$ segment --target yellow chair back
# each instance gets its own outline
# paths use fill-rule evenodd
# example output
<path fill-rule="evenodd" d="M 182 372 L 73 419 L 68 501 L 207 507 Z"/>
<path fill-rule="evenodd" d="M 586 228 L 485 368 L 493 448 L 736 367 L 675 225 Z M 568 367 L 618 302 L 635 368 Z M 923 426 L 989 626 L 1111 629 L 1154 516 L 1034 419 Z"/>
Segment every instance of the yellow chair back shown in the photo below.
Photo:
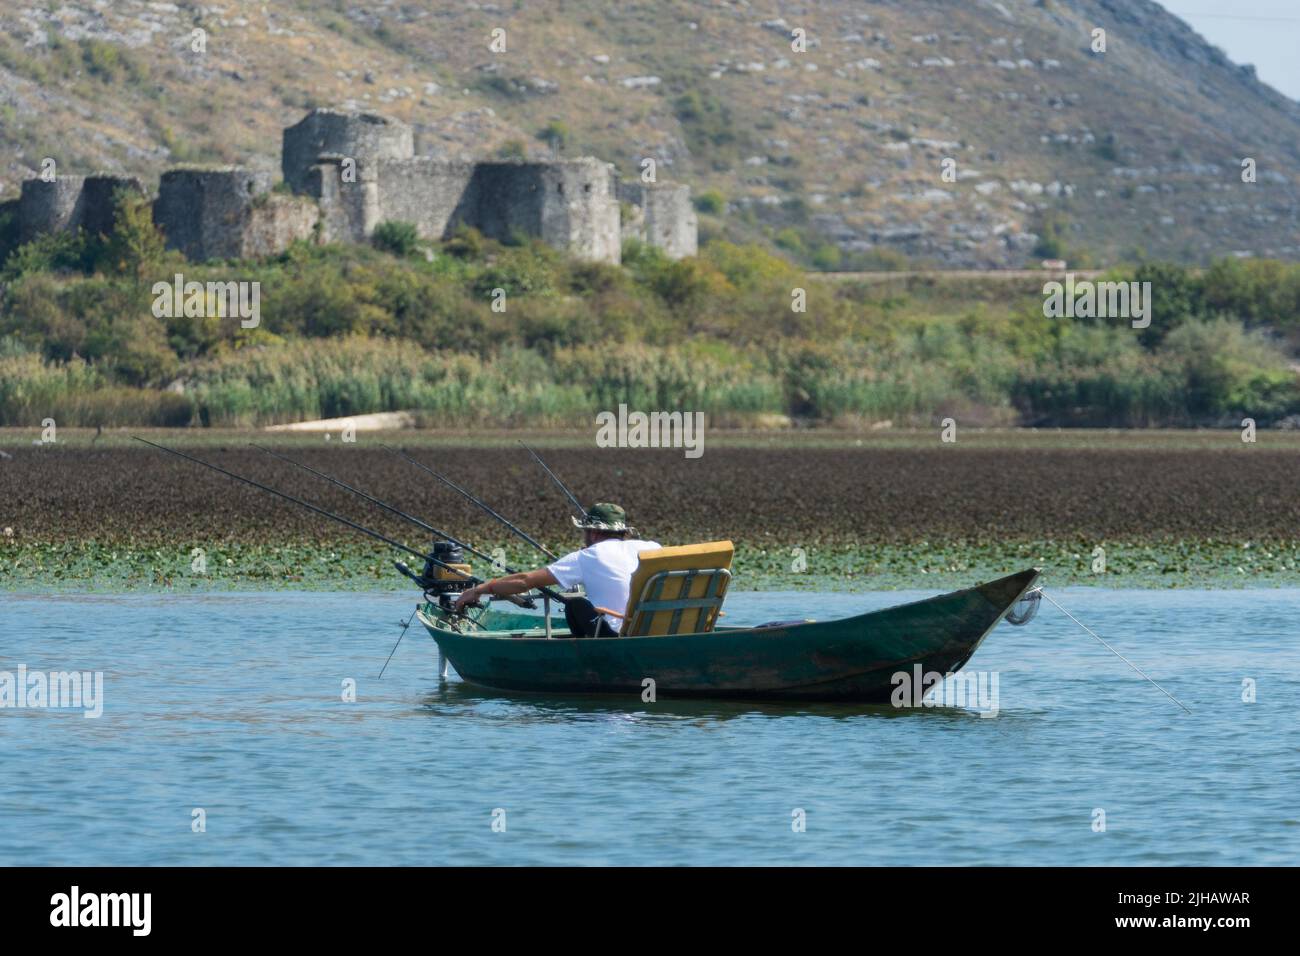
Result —
<path fill-rule="evenodd" d="M 697 544 L 664 548 L 641 552 L 638 567 L 632 578 L 629 600 L 621 636 L 640 636 L 705 633 L 714 629 L 730 578 L 729 570 L 734 554 L 732 541 L 715 541 Z"/>

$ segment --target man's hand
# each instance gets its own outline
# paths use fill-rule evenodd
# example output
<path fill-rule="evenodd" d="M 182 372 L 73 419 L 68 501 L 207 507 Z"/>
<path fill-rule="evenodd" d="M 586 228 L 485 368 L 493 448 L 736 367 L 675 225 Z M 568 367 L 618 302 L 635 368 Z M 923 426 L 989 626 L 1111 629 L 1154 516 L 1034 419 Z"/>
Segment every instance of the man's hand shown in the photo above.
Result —
<path fill-rule="evenodd" d="M 476 604 L 484 589 L 484 585 L 478 585 L 470 588 L 460 593 L 455 602 L 454 609 L 456 613 L 464 613 L 464 609 L 467 605 Z"/>
<path fill-rule="evenodd" d="M 519 572 L 478 584 L 460 593 L 454 605 L 455 611 L 460 614 L 467 605 L 478 602 L 479 598 L 484 595 L 500 598 L 506 598 L 525 593 L 535 588 L 554 585 L 558 583 L 548 568 L 544 568 L 528 572 Z"/>

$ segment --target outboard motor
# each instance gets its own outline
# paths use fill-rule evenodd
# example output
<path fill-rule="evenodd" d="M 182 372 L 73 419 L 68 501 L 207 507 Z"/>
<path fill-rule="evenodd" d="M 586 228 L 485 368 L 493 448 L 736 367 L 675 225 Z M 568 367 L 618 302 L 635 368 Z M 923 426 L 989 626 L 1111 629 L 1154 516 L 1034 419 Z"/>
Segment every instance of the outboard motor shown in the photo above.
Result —
<path fill-rule="evenodd" d="M 447 541 L 434 541 L 431 546 L 430 557 L 442 564 L 437 563 L 433 560 L 426 560 L 422 576 L 427 581 L 437 582 L 439 588 L 447 593 L 464 591 L 469 585 L 467 578 L 455 572 L 461 571 L 466 575 L 472 574 L 472 568 L 464 559 L 463 551 L 459 546 Z"/>
<path fill-rule="evenodd" d="M 436 597 L 441 610 L 450 613 L 455 595 L 468 589 L 472 583 L 468 576 L 472 574 L 471 564 L 465 562 L 462 548 L 448 541 L 434 540 L 422 572 L 418 576 L 403 562 L 394 562 L 398 570 L 414 581 L 431 599 Z"/>
<path fill-rule="evenodd" d="M 453 596 L 471 587 L 471 581 L 457 571 L 469 576 L 472 572 L 471 564 L 465 562 L 462 548 L 447 541 L 433 541 L 431 556 L 449 567 L 444 567 L 427 560 L 422 576 L 426 581 L 432 582 L 432 586 L 426 588 L 426 592 L 437 595 L 440 607 L 445 611 L 451 611 Z"/>

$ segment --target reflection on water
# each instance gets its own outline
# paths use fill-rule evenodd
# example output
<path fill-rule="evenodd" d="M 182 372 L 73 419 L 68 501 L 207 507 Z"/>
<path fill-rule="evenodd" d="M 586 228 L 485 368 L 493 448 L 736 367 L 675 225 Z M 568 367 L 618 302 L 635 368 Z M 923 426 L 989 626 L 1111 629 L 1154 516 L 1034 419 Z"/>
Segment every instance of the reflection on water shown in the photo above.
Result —
<path fill-rule="evenodd" d="M 104 715 L 96 721 L 65 710 L 0 710 L 0 864 L 758 863 L 1294 864 L 1300 843 L 1294 795 L 1300 787 L 1294 716 L 1300 703 L 1300 657 L 1295 650 L 1300 591 L 1130 592 L 1076 589 L 1054 596 L 1193 710 L 1189 716 L 1048 605 L 1027 628 L 998 627 L 969 665 L 1000 675 L 998 716 L 952 707 L 897 710 L 886 705 L 740 702 L 502 693 L 437 679 L 435 647 L 413 626 L 381 681 L 376 678 L 412 602 L 393 594 L 12 596 L 0 599 L 0 669 L 104 671 Z M 796 616 L 814 604 L 821 619 L 902 603 L 925 594 L 830 595 L 737 593 L 728 599 L 731 624 Z M 201 806 L 207 813 L 207 833 L 190 831 L 191 812 Z M 507 811 L 507 833 L 491 831 L 492 810 Z M 794 809 L 806 811 L 807 832 L 791 832 Z M 1096 808 L 1106 810 L 1107 832 L 1091 829 Z M 1242 700 L 1250 680 L 1257 698 Z"/>
<path fill-rule="evenodd" d="M 475 686 L 453 677 L 423 698 L 422 705 L 431 715 L 440 717 L 479 713 L 486 703 L 506 707 L 511 720 L 576 720 L 621 717 L 648 722 L 681 720 L 722 721 L 740 718 L 786 718 L 817 717 L 839 719 L 859 717 L 869 718 L 944 717 L 959 719 L 982 719 L 974 710 L 943 706 L 901 709 L 885 704 L 825 702 L 782 702 L 687 699 L 661 697 L 652 703 L 619 695 L 577 694 L 555 695 L 506 691 Z"/>

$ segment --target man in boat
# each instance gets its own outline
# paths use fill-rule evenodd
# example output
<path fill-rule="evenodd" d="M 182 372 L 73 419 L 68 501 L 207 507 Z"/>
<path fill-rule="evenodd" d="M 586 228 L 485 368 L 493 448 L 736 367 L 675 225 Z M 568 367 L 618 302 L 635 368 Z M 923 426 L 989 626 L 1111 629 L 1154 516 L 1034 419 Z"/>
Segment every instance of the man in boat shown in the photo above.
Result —
<path fill-rule="evenodd" d="M 658 542 L 641 540 L 627 523 L 625 510 L 617 504 L 597 503 L 589 509 L 583 519 L 572 517 L 573 524 L 584 532 L 584 547 L 561 557 L 547 567 L 492 579 L 462 592 L 455 605 L 457 612 L 483 596 L 504 597 L 520 594 L 542 586 L 557 586 L 567 590 L 581 584 L 588 597 L 571 599 L 565 605 L 566 620 L 573 637 L 618 636 L 629 599 L 631 579 L 638 566 L 640 552 L 662 547 Z"/>

